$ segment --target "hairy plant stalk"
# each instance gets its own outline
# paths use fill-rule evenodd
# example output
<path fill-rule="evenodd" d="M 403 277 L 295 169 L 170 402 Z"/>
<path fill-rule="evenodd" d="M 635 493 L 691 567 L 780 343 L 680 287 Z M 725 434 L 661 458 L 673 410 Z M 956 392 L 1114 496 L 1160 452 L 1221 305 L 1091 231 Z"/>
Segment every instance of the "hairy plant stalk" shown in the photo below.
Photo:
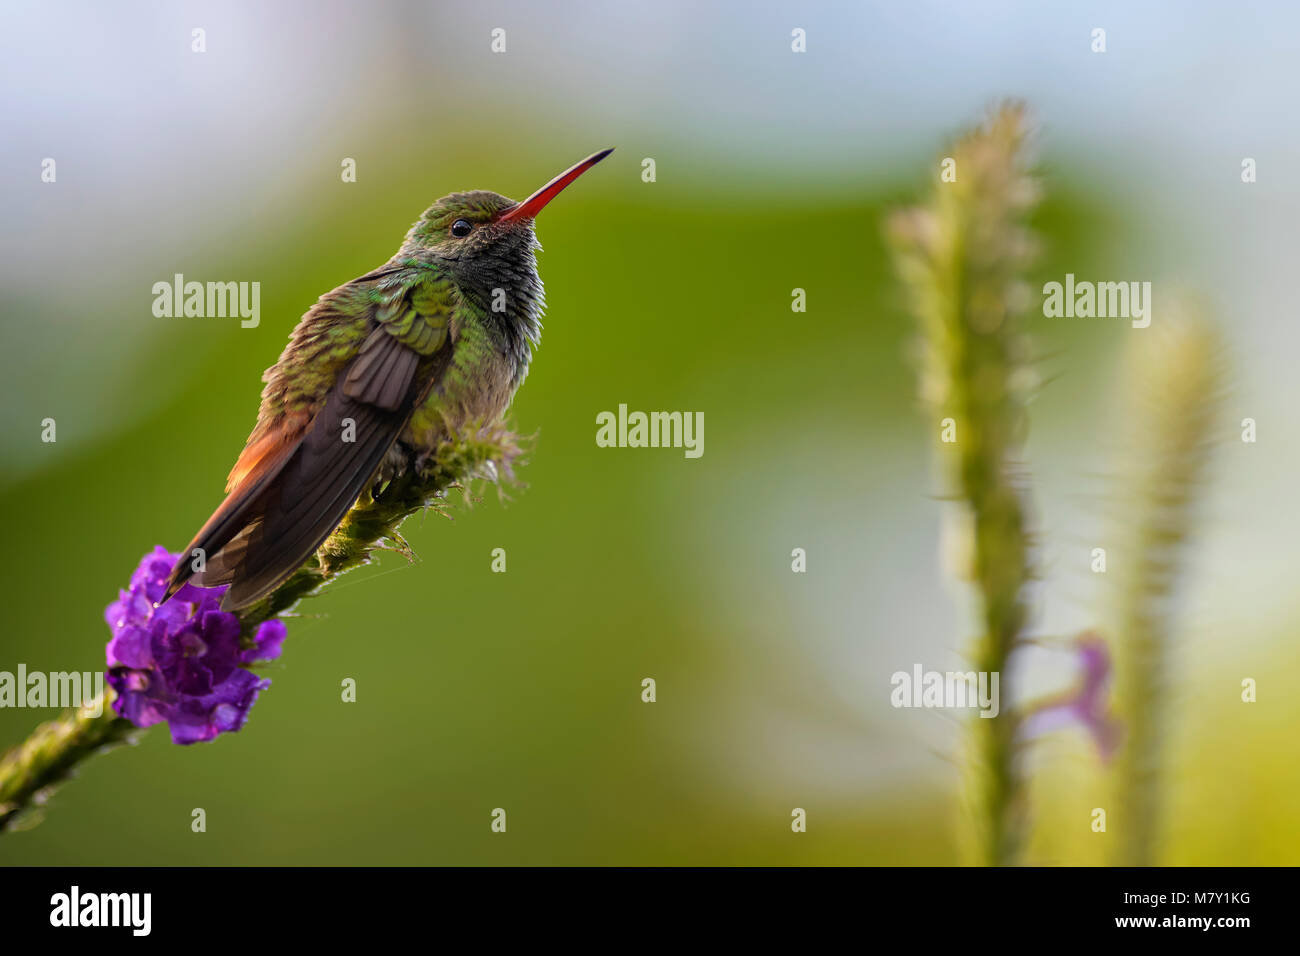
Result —
<path fill-rule="evenodd" d="M 301 569 L 261 602 L 236 612 L 246 633 L 251 633 L 260 622 L 284 613 L 346 571 L 369 562 L 375 549 L 397 550 L 411 559 L 412 553 L 397 531 L 408 516 L 427 508 L 440 509 L 451 490 L 467 491 L 473 479 L 513 480 L 513 465 L 521 452 L 516 436 L 499 424 L 440 447 L 421 475 L 410 471 L 359 499 L 333 534 Z M 0 833 L 13 827 L 26 811 L 41 805 L 54 786 L 67 779 L 84 759 L 144 732 L 116 715 L 112 707 L 113 691 L 107 688 L 101 698 L 38 727 L 27 739 L 0 758 Z"/>
<path fill-rule="evenodd" d="M 1210 325 L 1166 307 L 1162 322 L 1135 334 L 1127 360 L 1125 412 L 1130 423 L 1119 477 L 1123 494 L 1117 520 L 1114 556 L 1107 579 L 1112 585 L 1118 660 L 1115 700 L 1126 732 L 1115 776 L 1118 815 L 1111 828 L 1116 837 L 1111 858 L 1118 865 L 1147 866 L 1156 863 L 1161 803 L 1161 757 L 1169 675 L 1174 651 L 1171 612 L 1192 522 L 1195 498 L 1206 468 L 1223 389 L 1222 342 Z"/>
<path fill-rule="evenodd" d="M 99 697 L 78 709 L 65 711 L 61 717 L 41 725 L 22 743 L 10 750 L 0 762 L 0 833 L 19 822 L 24 810 L 41 805 L 52 787 L 71 776 L 75 767 L 90 755 L 123 743 L 135 728 L 127 721 L 117 716 L 111 705 L 115 693 L 108 687 Z"/>
<path fill-rule="evenodd" d="M 996 111 L 981 128 L 960 139 L 950 154 L 955 181 L 940 181 L 927 205 L 898 213 L 890 222 L 897 270 L 922 335 L 921 396 L 934 417 L 937 431 L 951 430 L 940 448 L 954 493 L 967 512 L 969 573 L 980 600 L 980 632 L 970 657 L 977 670 L 1000 674 L 1002 699 L 1008 699 L 1008 663 L 1019 642 L 1027 620 L 1026 587 L 1032 577 L 1026 489 L 1015 473 L 1026 429 L 1025 404 L 1033 381 L 1019 315 L 1030 297 L 1021 277 L 1033 254 L 1034 242 L 1024 223 L 1039 196 L 1025 159 L 1026 122 L 1023 107 L 1011 103 Z M 976 861 L 992 865 L 1013 863 L 1022 842 L 1024 789 L 1018 764 L 1017 715 L 1005 705 L 996 719 L 974 718 L 964 792 L 976 827 Z"/>

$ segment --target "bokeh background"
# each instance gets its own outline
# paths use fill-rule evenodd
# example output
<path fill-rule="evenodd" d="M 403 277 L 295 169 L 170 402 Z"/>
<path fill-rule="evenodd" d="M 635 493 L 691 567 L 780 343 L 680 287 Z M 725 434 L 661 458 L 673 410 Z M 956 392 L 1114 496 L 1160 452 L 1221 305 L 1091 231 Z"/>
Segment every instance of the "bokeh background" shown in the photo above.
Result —
<path fill-rule="evenodd" d="M 306 603 L 244 732 L 182 750 L 157 728 L 133 747 L 92 761 L 51 799 L 40 825 L 0 838 L 0 863 L 558 863 L 947 863 L 959 860 L 958 715 L 889 707 L 889 675 L 911 667 L 956 668 L 971 634 L 970 596 L 944 574 L 930 421 L 918 410 L 905 316 L 881 235 L 881 216 L 931 187 L 946 140 L 1005 94 L 1026 97 L 1035 112 L 1047 199 L 1036 221 L 1045 248 L 1034 279 L 1152 280 L 1157 324 L 1166 289 L 1199 296 L 1223 330 L 1233 371 L 1223 427 L 1180 592 L 1162 862 L 1202 864 L 1300 863 L 1295 478 L 1298 460 L 1294 227 L 1300 205 L 1294 9 L 1271 3 L 345 3 L 4 3 L 0 40 L 3 319 L 0 502 L 0 669 L 78 670 L 102 664 L 105 607 L 147 548 L 182 546 L 220 498 L 225 475 L 253 422 L 262 373 L 317 295 L 385 261 L 424 206 L 452 189 L 490 188 L 518 198 L 597 147 L 619 147 L 538 220 L 549 306 L 543 345 L 510 417 L 535 443 L 509 504 L 489 488 L 474 509 L 405 526 L 419 563 L 390 554 Z M 1116 498 L 1115 439 L 1126 417 L 1117 381 L 1127 322 L 1030 317 L 1044 379 L 1028 445 L 1043 582 L 1021 687 L 1049 693 L 1068 679 L 1068 660 L 1051 643 L 1103 618 L 1106 583 L 1088 567 Z M 1065 732 L 1036 747 L 1033 862 L 1100 862 L 1105 839 L 1087 828 L 1107 776 L 1082 734 Z M 705 454 L 595 447 L 595 415 L 619 405 L 705 412 Z M 262 322 L 153 317 L 151 285 L 180 271 L 188 278 L 261 282 Z M 0 709 L 0 748 L 21 739 L 44 714 Z M 1259 703 L 1240 703 L 1241 678 L 1260 680 Z M 1259 442 L 1240 443 L 1238 421 L 1257 419 Z M 808 810 L 808 833 L 790 833 L 791 808 Z M 658 680 L 658 703 L 640 702 L 641 678 Z M 509 812 L 505 837 L 488 829 L 494 807 Z M 1241 158 L 1257 159 L 1258 183 L 1240 182 Z M 790 573 L 793 547 L 808 550 L 808 573 Z M 57 159 L 57 184 L 40 182 L 42 158 Z M 792 288 L 807 289 L 808 313 L 791 313 Z M 489 573 L 495 547 L 507 549 L 508 573 Z M 792 28 L 807 30 L 808 53 L 790 52 Z M 208 833 L 190 832 L 192 808 L 207 810 Z M 492 28 L 507 30 L 507 53 L 490 53 Z M 357 160 L 358 182 L 340 182 L 342 158 Z M 357 679 L 358 702 L 339 701 L 344 677 Z M 1092 28 L 1107 30 L 1107 53 L 1090 52 Z M 45 417 L 58 420 L 58 443 L 40 442 Z M 190 52 L 192 28 L 206 29 L 207 53 Z M 656 160 L 657 182 L 641 181 L 642 158 Z"/>

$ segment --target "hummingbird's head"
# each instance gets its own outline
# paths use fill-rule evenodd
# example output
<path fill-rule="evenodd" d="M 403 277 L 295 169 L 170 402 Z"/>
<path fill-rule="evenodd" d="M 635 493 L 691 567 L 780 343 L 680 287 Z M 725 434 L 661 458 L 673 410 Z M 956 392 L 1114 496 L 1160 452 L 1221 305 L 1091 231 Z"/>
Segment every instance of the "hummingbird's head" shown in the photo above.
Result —
<path fill-rule="evenodd" d="M 553 179 L 520 203 L 490 191 L 455 192 L 436 201 L 410 230 L 399 256 L 432 261 L 451 275 L 462 293 L 492 315 L 511 317 L 529 339 L 536 340 L 544 298 L 534 253 L 541 248 L 536 239 L 533 222 L 542 209 L 575 179 L 613 151 L 608 148 L 590 156 Z"/>
<path fill-rule="evenodd" d="M 469 278 L 472 272 L 468 267 L 485 258 L 514 259 L 537 248 L 531 220 L 503 221 L 504 214 L 519 204 L 494 192 L 478 190 L 445 195 L 427 209 L 408 234 L 405 251 L 434 258 L 454 275 L 463 268 Z"/>

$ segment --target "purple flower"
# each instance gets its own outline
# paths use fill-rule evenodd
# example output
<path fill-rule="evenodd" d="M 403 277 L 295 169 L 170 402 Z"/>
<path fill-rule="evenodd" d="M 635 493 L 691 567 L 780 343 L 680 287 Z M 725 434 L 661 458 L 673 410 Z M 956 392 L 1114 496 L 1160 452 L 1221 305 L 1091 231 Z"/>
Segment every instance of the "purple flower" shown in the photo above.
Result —
<path fill-rule="evenodd" d="M 114 704 L 117 713 L 141 728 L 166 720 L 175 743 L 184 744 L 210 740 L 220 733 L 239 731 L 260 691 L 270 686 L 270 680 L 256 676 L 238 665 L 279 657 L 286 630 L 284 623 L 276 618 L 259 624 L 250 646 L 241 645 L 238 616 L 218 609 L 225 587 L 200 588 L 187 584 L 161 608 L 153 605 L 164 595 L 168 576 L 179 557 L 160 546 L 144 556 L 129 585 L 106 610 L 105 617 L 113 635 L 107 646 L 108 681 L 117 694 Z"/>
<path fill-rule="evenodd" d="M 1028 738 L 1037 737 L 1069 725 L 1081 725 L 1092 737 L 1103 760 L 1108 762 L 1119 747 L 1122 727 L 1110 714 L 1107 700 L 1112 666 L 1108 648 L 1104 640 L 1094 632 L 1085 632 L 1075 639 L 1075 650 L 1079 657 L 1080 678 L 1073 689 L 1061 695 L 1041 702 L 1031 708 L 1020 729 Z"/>

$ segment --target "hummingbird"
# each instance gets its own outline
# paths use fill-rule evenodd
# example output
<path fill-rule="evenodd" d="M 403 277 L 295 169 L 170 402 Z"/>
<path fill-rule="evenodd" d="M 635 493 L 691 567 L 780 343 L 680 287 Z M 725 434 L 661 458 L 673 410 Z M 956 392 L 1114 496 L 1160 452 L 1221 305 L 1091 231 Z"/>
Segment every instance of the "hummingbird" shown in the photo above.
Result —
<path fill-rule="evenodd" d="M 540 335 L 545 293 L 537 272 L 534 221 L 543 208 L 572 182 L 613 151 L 604 149 L 577 163 L 520 202 L 483 190 L 453 193 L 434 202 L 410 229 L 397 253 L 384 265 L 325 294 L 301 317 L 277 363 L 266 371 L 257 422 L 228 478 L 225 499 L 191 541 L 171 573 L 162 604 L 188 582 L 204 588 L 228 584 L 221 608 L 234 611 L 263 599 L 308 560 L 377 477 L 422 468 L 440 444 L 464 430 L 499 420 L 524 379 Z"/>

